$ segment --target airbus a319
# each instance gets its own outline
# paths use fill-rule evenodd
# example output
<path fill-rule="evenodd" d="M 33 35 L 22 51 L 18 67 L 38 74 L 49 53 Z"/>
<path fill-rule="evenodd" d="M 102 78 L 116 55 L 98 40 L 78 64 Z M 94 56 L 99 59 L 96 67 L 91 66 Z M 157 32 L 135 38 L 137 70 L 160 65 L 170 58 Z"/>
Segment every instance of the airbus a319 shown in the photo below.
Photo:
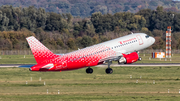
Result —
<path fill-rule="evenodd" d="M 150 46 L 155 42 L 154 38 L 144 33 L 133 33 L 135 34 L 131 34 L 118 38 L 108 41 L 91 46 L 68 53 L 60 55 L 55 54 L 52 52 L 46 47 L 41 43 L 33 36 L 26 38 L 33 54 L 37 64 L 29 68 L 30 71 L 62 71 L 73 70 L 88 67 L 85 72 L 90 74 L 93 73 L 93 69 L 91 67 L 95 66 L 100 64 L 107 63 L 108 65 L 107 69 L 104 71 L 108 74 L 114 73 L 113 72 L 112 68 L 110 68 L 112 61 L 118 61 L 119 64 L 123 63 L 128 64 L 133 63 L 141 59 L 138 54 L 138 51 L 146 48 Z"/>

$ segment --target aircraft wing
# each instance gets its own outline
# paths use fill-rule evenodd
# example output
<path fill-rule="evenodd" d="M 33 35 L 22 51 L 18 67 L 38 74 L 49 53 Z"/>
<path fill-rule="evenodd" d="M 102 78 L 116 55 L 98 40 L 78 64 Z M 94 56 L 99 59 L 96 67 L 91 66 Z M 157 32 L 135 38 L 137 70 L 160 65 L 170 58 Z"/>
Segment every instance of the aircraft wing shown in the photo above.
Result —
<path fill-rule="evenodd" d="M 100 60 L 99 59 L 99 63 L 110 60 L 114 60 L 113 61 L 118 59 L 120 57 L 116 56 L 111 56 L 109 57 L 104 58 Z"/>
<path fill-rule="evenodd" d="M 115 61 L 120 60 L 118 59 L 124 55 L 122 54 L 128 54 L 130 53 L 125 51 L 127 50 L 120 50 L 122 51 L 117 51 L 115 55 L 101 59 L 99 62 L 107 61 L 110 60 Z"/>

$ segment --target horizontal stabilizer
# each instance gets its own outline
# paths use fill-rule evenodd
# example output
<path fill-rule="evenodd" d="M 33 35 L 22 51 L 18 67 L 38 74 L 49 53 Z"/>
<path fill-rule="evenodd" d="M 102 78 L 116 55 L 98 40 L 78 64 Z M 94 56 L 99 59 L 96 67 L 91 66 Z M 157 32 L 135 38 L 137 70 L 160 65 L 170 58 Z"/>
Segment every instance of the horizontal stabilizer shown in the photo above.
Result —
<path fill-rule="evenodd" d="M 19 68 L 30 68 L 34 66 L 36 64 L 32 65 L 20 65 Z"/>

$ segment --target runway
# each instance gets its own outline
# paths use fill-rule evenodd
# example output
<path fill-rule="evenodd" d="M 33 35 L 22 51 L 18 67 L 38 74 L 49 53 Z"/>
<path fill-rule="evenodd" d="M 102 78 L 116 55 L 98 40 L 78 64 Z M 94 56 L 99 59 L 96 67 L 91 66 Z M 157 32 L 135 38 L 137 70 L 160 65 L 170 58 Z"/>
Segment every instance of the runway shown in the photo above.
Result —
<path fill-rule="evenodd" d="M 138 66 L 142 66 L 140 67 L 145 66 L 180 66 L 180 63 L 135 63 L 131 64 L 111 64 L 111 67 L 119 67 L 119 66 L 124 67 L 127 66 L 125 67 Z M 34 65 L 36 64 L 0 64 L 0 67 L 22 67 L 20 68 L 24 67 L 22 68 L 28 68 L 33 66 Z M 103 64 L 102 65 L 98 65 L 95 67 L 107 67 L 107 64 Z"/>
<path fill-rule="evenodd" d="M 132 64 L 111 64 L 111 67 L 128 67 L 139 66 L 144 67 L 147 66 L 145 67 L 150 66 L 148 67 L 155 66 L 180 66 L 180 63 L 134 63 Z M 98 65 L 98 67 L 107 67 L 107 64 L 101 64 L 103 65 Z"/>

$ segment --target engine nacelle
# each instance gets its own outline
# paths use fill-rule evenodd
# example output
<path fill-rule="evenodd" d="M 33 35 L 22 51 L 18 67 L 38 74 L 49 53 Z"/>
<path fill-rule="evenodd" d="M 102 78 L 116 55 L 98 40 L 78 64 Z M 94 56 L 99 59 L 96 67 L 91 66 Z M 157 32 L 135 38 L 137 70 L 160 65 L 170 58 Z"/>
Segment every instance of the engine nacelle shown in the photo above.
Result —
<path fill-rule="evenodd" d="M 133 52 L 129 54 L 123 54 L 123 57 L 120 58 L 118 62 L 120 65 L 121 63 L 130 64 L 136 62 L 139 58 L 138 54 L 135 52 Z"/>

